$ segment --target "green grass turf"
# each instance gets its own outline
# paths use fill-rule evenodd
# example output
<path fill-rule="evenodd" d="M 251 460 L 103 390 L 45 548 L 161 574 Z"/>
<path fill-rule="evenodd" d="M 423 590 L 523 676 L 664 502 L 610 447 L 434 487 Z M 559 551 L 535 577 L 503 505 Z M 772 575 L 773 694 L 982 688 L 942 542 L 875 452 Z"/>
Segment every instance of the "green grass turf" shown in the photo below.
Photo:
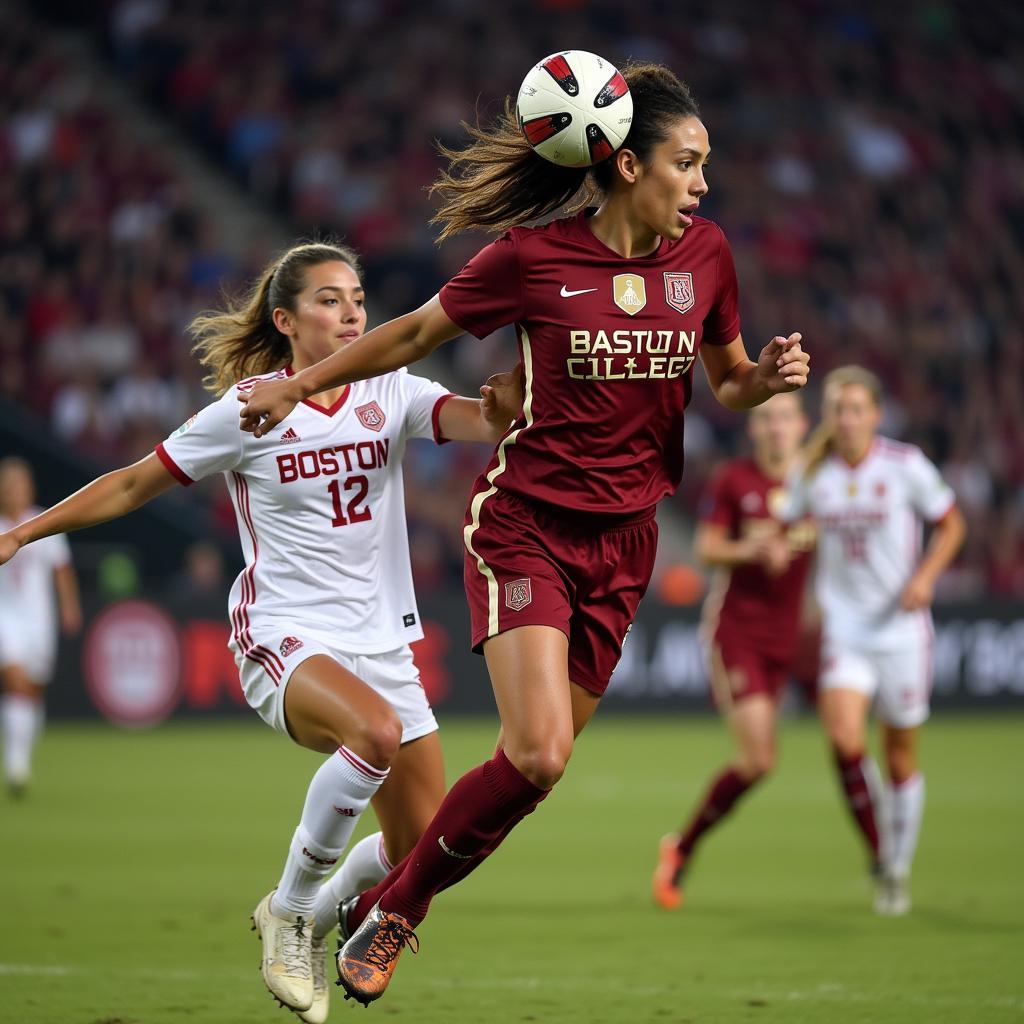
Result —
<path fill-rule="evenodd" d="M 332 1019 L 432 1022 L 691 1022 L 697 1024 L 748 1022 L 1004 1022 L 1024 1020 L 1022 853 L 1024 826 L 1019 718 L 938 718 L 927 727 L 923 748 L 929 800 L 915 877 L 913 915 L 901 920 L 872 916 L 862 856 L 839 803 L 819 733 L 810 720 L 784 724 L 780 770 L 704 846 L 692 872 L 686 910 L 668 915 L 650 906 L 647 884 L 657 838 L 678 822 L 729 750 L 721 727 L 711 719 L 600 720 L 589 728 L 558 791 L 480 872 L 436 902 L 417 957 L 406 955 L 388 995 L 368 1011 L 335 1001 Z M 23 803 L 0 803 L 0 1021 L 21 1024 L 227 1024 L 291 1019 L 264 991 L 257 972 L 258 943 L 247 927 L 250 908 L 273 885 L 316 758 L 253 723 L 172 726 L 147 734 L 122 734 L 99 726 L 52 726 L 39 747 L 33 792 Z M 452 722 L 444 727 L 450 777 L 483 758 L 496 731 L 492 722 Z"/>

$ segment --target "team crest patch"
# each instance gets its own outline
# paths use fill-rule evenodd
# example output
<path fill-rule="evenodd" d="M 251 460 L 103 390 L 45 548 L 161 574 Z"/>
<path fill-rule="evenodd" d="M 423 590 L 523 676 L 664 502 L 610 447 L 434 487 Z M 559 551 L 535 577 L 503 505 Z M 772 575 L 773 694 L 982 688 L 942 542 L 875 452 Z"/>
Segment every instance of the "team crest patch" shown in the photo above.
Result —
<path fill-rule="evenodd" d="M 282 641 L 279 649 L 282 656 L 286 657 L 293 653 L 304 646 L 302 641 L 296 637 L 292 636 L 287 636 Z"/>
<path fill-rule="evenodd" d="M 681 313 L 689 311 L 694 304 L 695 300 L 692 276 L 691 272 L 665 272 L 664 276 L 666 300 L 667 304 Z"/>
<path fill-rule="evenodd" d="M 367 428 L 374 431 L 379 432 L 385 424 L 386 419 L 382 410 L 376 401 L 366 404 L 355 409 L 356 414 L 363 425 Z"/>
<path fill-rule="evenodd" d="M 646 297 L 645 280 L 641 275 L 633 273 L 617 275 L 613 277 L 613 297 L 616 304 L 629 315 L 634 316 L 644 308 L 647 301 Z"/>
<path fill-rule="evenodd" d="M 531 603 L 532 599 L 531 581 L 528 577 L 505 583 L 505 603 L 508 608 L 517 612 L 521 610 Z"/>

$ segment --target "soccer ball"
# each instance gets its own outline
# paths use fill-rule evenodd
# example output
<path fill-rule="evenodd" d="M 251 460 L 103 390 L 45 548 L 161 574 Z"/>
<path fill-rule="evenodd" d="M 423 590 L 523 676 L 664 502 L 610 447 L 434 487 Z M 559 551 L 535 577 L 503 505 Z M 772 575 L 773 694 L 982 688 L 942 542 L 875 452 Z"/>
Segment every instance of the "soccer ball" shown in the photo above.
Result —
<path fill-rule="evenodd" d="M 595 54 L 580 50 L 567 50 L 547 57 L 530 70 L 520 88 L 517 100 L 517 113 L 521 129 L 534 150 L 545 159 L 561 166 L 579 168 L 593 165 L 609 157 L 624 141 L 632 123 L 633 101 L 623 76 L 612 64 Z"/>

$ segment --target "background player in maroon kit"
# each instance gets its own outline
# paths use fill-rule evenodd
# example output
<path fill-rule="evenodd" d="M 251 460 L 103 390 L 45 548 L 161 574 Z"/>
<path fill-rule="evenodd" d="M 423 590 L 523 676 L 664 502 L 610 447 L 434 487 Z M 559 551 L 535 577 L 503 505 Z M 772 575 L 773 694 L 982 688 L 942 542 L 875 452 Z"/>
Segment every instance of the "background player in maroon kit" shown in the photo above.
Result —
<path fill-rule="evenodd" d="M 779 695 L 794 671 L 799 647 L 802 609 L 815 528 L 805 521 L 783 530 L 774 513 L 783 499 L 783 484 L 809 426 L 797 394 L 780 394 L 751 412 L 748 427 L 754 457 L 731 460 L 719 468 L 702 503 L 695 550 L 703 562 L 720 570 L 704 607 L 703 631 L 707 645 L 707 661 L 715 702 L 725 716 L 736 745 L 736 758 L 715 777 L 684 831 L 663 837 L 653 881 L 654 900 L 667 910 L 682 905 L 684 871 L 699 839 L 729 812 L 744 793 L 774 768 L 776 753 L 776 720 Z"/>
<path fill-rule="evenodd" d="M 506 324 L 516 324 L 524 375 L 524 409 L 474 488 L 465 523 L 465 575 L 475 647 L 484 652 L 502 724 L 503 742 L 493 757 L 458 780 L 412 853 L 377 887 L 341 907 L 342 929 L 352 936 L 338 955 L 339 976 L 348 993 L 366 1004 L 384 993 L 400 954 L 436 893 L 471 872 L 544 797 L 563 774 L 576 736 L 598 706 L 651 573 L 656 546 L 655 503 L 678 487 L 683 467 L 683 416 L 698 355 L 717 399 L 731 409 L 746 409 L 806 383 L 808 361 L 797 334 L 771 340 L 755 363 L 747 358 L 740 333 L 735 270 L 722 230 L 694 214 L 708 188 L 704 175 L 709 139 L 689 90 L 666 67 L 639 64 L 624 71 L 635 103 L 632 126 L 622 149 L 591 170 L 554 167 L 531 150 L 511 112 L 491 130 L 474 130 L 475 142 L 462 152 L 449 152 L 453 169 L 440 180 L 442 237 L 467 229 L 506 230 L 423 307 L 372 331 L 360 342 L 285 381 L 258 385 L 243 400 L 242 425 L 261 434 L 274 427 L 308 394 L 407 365 L 465 331 L 481 338 Z M 585 207 L 593 198 L 599 206 L 537 228 L 516 227 L 566 206 Z"/>

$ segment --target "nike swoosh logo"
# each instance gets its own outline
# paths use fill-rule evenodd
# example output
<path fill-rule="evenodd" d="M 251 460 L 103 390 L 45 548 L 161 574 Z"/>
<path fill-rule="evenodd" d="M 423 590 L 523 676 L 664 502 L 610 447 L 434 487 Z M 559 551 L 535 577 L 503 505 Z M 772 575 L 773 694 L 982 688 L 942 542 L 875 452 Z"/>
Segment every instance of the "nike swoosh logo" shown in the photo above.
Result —
<path fill-rule="evenodd" d="M 578 295 L 597 291 L 597 288 L 592 288 L 576 290 L 568 290 L 563 283 L 560 293 L 561 297 L 566 298 Z"/>
<path fill-rule="evenodd" d="M 448 855 L 454 858 L 464 860 L 471 859 L 472 855 L 464 855 L 456 852 L 447 846 L 444 840 L 444 836 L 442 835 L 438 837 L 438 842 L 443 851 Z"/>

